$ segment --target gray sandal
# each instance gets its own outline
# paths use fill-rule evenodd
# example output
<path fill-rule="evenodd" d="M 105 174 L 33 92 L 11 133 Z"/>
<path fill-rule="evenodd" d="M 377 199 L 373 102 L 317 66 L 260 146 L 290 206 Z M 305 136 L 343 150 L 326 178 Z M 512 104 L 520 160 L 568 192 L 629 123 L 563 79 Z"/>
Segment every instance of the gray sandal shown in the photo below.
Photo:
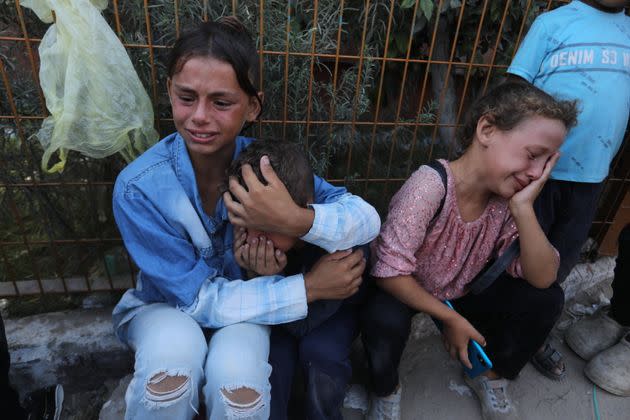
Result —
<path fill-rule="evenodd" d="M 550 379 L 558 381 L 563 379 L 566 375 L 566 367 L 563 361 L 562 354 L 553 347 L 550 343 L 545 343 L 544 348 L 540 350 L 533 356 L 531 361 L 538 371 Z"/>

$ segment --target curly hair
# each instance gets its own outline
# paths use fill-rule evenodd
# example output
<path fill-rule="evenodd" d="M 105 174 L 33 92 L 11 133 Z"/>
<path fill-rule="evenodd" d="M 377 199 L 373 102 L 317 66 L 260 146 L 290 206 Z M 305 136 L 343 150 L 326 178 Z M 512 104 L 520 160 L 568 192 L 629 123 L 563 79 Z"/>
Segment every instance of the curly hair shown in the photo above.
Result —
<path fill-rule="evenodd" d="M 241 168 L 244 164 L 249 164 L 260 181 L 266 184 L 260 169 L 260 159 L 264 156 L 268 156 L 272 167 L 278 177 L 284 184 L 295 203 L 304 208 L 314 199 L 314 183 L 313 172 L 307 157 L 302 148 L 297 145 L 284 141 L 256 140 L 251 143 L 231 164 L 226 173 L 225 181 L 220 189 L 222 193 L 228 190 L 227 180 L 232 176 L 236 177 L 241 185 L 245 188 L 247 187 L 242 177 Z"/>
<path fill-rule="evenodd" d="M 534 116 L 539 116 L 551 119 L 560 120 L 568 130 L 577 123 L 577 101 L 559 100 L 548 94 L 531 84 L 524 81 L 510 81 L 497 86 L 475 102 L 469 110 L 465 118 L 464 123 L 459 132 L 459 138 L 464 149 L 470 145 L 473 139 L 479 119 L 484 116 L 493 124 L 502 131 L 508 131 L 512 129 L 525 119 Z"/>

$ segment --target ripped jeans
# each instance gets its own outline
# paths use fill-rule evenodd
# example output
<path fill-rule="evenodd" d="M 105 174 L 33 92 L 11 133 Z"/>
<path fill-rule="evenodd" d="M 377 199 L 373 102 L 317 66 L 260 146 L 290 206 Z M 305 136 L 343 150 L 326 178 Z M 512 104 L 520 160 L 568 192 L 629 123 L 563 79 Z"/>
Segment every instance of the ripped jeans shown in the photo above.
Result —
<path fill-rule="evenodd" d="M 125 419 L 192 419 L 198 411 L 200 396 L 204 399 L 208 419 L 268 419 L 270 410 L 270 383 L 271 367 L 268 363 L 270 330 L 268 326 L 245 323 L 234 324 L 214 331 L 208 343 L 199 324 L 188 315 L 166 304 L 158 303 L 148 305 L 129 322 L 125 335 L 127 342 L 135 352 L 135 372 L 125 395 L 126 407 Z M 233 401 L 231 391 L 248 387 L 250 394 L 246 403 Z"/>

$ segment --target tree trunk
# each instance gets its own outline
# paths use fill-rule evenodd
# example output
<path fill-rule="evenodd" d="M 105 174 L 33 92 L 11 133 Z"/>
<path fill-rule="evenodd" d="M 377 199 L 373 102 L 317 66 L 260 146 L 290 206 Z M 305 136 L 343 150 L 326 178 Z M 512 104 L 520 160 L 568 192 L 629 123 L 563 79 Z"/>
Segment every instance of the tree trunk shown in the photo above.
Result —
<path fill-rule="evenodd" d="M 439 101 L 438 114 L 439 118 L 436 122 L 442 124 L 454 124 L 456 119 L 457 105 L 456 92 L 452 75 L 453 67 L 447 76 L 448 65 L 444 64 L 431 64 L 431 87 L 433 95 L 436 101 Z M 448 61 L 451 47 L 451 38 L 450 23 L 446 17 L 442 16 L 439 22 L 432 58 L 435 60 Z M 455 127 L 448 126 L 446 127 L 440 127 L 437 134 L 438 138 L 436 143 L 445 144 L 450 152 L 457 152 L 459 147 L 455 135 Z M 445 92 L 444 89 L 445 83 L 447 84 Z"/>

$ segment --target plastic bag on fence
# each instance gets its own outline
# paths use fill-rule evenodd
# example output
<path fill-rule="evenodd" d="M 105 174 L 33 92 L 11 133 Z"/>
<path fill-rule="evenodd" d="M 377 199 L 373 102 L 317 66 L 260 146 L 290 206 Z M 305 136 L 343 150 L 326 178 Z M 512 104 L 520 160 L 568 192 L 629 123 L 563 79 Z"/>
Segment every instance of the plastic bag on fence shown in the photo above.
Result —
<path fill-rule="evenodd" d="M 151 102 L 123 46 L 100 13 L 107 5 L 107 0 L 23 0 L 22 5 L 32 9 L 43 22 L 52 23 L 54 10 L 55 23 L 48 29 L 39 46 L 40 64 L 40 81 L 50 115 L 35 135 L 45 149 L 42 160 L 42 167 L 49 172 L 61 172 L 65 166 L 68 150 L 74 150 L 94 158 L 101 158 L 120 152 L 129 162 L 159 138 L 153 127 L 153 111 Z M 48 169 L 48 163 L 53 153 L 59 149 L 59 161 Z"/>

